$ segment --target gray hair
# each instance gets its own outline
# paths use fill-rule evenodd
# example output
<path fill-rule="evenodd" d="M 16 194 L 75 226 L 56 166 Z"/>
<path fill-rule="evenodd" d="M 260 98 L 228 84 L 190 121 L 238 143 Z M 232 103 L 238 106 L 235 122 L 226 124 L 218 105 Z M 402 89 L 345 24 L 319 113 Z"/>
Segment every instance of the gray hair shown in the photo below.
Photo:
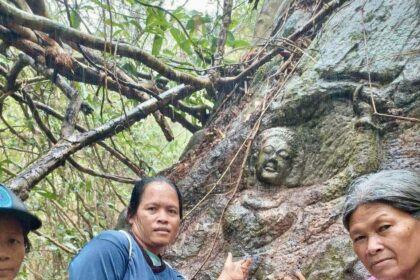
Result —
<path fill-rule="evenodd" d="M 407 213 L 416 218 L 420 218 L 420 173 L 418 172 L 405 170 L 386 170 L 362 176 L 353 181 L 349 188 L 343 210 L 343 223 L 346 229 L 349 230 L 349 224 L 351 216 L 358 206 L 364 204 L 377 202 L 384 203 Z"/>

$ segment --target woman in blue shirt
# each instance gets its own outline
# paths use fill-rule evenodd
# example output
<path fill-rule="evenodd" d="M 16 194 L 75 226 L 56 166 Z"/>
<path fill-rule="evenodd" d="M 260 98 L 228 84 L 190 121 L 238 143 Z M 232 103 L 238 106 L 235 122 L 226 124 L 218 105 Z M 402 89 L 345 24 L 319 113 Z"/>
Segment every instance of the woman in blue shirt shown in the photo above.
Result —
<path fill-rule="evenodd" d="M 106 231 L 100 234 L 87 244 L 73 260 L 69 267 L 70 280 L 86 279 L 90 280 L 103 279 L 113 280 L 148 279 L 185 279 L 181 274 L 164 262 L 160 256 L 166 246 L 174 242 L 177 235 L 182 215 L 182 198 L 179 190 L 176 185 L 163 176 L 145 178 L 135 184 L 127 212 L 127 219 L 131 227 L 130 232 L 118 231 Z M 246 278 L 250 264 L 249 260 L 232 263 L 230 255 L 218 280 L 240 280 Z"/>

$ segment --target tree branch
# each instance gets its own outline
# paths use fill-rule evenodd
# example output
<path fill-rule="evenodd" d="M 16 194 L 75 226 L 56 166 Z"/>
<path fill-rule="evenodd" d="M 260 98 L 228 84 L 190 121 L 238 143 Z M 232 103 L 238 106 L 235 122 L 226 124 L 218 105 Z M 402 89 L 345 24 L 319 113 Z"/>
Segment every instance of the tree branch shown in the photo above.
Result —
<path fill-rule="evenodd" d="M 74 255 L 77 253 L 77 252 L 73 250 L 62 244 L 56 240 L 49 236 L 44 234 L 37 230 L 35 230 L 34 233 L 46 239 L 50 242 L 52 243 L 59 248 L 69 254 Z"/>
<path fill-rule="evenodd" d="M 7 82 L 5 87 L 6 88 L 2 89 L 3 94 L 1 95 L 0 96 L 0 104 L 2 104 L 7 97 L 14 92 L 14 91 L 16 87 L 16 80 L 19 74 L 29 63 L 21 56 L 20 55 L 18 59 L 11 69 L 6 75 Z"/>
<path fill-rule="evenodd" d="M 60 74 L 70 79 L 94 85 L 102 85 L 106 84 L 109 89 L 122 93 L 125 96 L 130 99 L 134 99 L 142 102 L 150 98 L 147 95 L 137 89 L 119 84 L 111 78 L 84 65 L 80 62 L 75 60 L 73 62 L 73 71 L 63 68 L 58 69 Z M 3 27 L 0 26 L 0 37 L 12 45 L 33 57 L 34 60 L 43 54 L 43 48 L 28 40 L 20 39 L 16 39 L 12 32 Z M 192 124 L 188 121 L 180 114 L 168 108 L 161 108 L 161 112 L 166 116 L 172 120 L 178 122 L 189 131 L 194 132 L 201 128 Z M 46 69 L 44 66 L 40 66 L 34 63 L 35 70 L 36 70 L 44 74 L 51 79 L 54 71 Z M 85 106 L 82 102 L 82 109 L 85 114 L 90 112 L 92 110 L 89 105 Z M 62 78 L 58 75 L 56 81 L 60 82 Z M 173 106 L 178 107 L 176 101 Z"/>
<path fill-rule="evenodd" d="M 217 82 L 216 87 L 218 88 L 224 86 L 231 85 L 239 82 L 243 80 L 254 71 L 269 61 L 274 57 L 279 54 L 287 59 L 291 54 L 282 47 L 277 47 L 272 50 L 268 53 L 262 58 L 258 61 L 256 61 L 238 75 L 234 77 L 220 78 Z M 326 4 L 325 3 L 325 7 L 321 10 L 309 20 L 306 22 L 307 23 L 288 37 L 288 41 L 294 41 L 297 39 L 310 29 L 323 20 L 327 16 L 336 8 L 348 0 L 333 0 Z"/>
<path fill-rule="evenodd" d="M 114 149 L 105 143 L 100 140 L 97 144 L 101 146 L 113 156 L 124 164 L 140 177 L 145 176 L 145 171 L 136 166 L 133 162 L 120 152 L 118 150 Z M 32 100 L 34 105 L 37 109 L 41 110 L 47 114 L 52 116 L 62 121 L 64 120 L 64 116 L 57 112 L 52 108 L 42 103 Z M 28 104 L 28 101 L 18 94 L 15 93 L 10 96 L 18 102 Z M 77 124 L 76 124 L 75 128 L 80 132 L 84 132 L 88 131 L 87 129 Z"/>
<path fill-rule="evenodd" d="M 212 83 L 210 79 L 201 77 L 195 77 L 189 74 L 176 71 L 169 67 L 153 56 L 136 47 L 124 43 L 112 42 L 108 42 L 101 38 L 96 37 L 65 26 L 43 17 L 30 14 L 16 8 L 2 0 L 0 0 L 0 13 L 5 21 L 23 25 L 32 29 L 39 30 L 71 42 L 77 43 L 98 50 L 135 59 L 169 79 L 178 82 L 187 84 L 199 89 L 205 88 L 212 89 Z"/>
<path fill-rule="evenodd" d="M 190 122 L 181 114 L 175 111 L 173 107 L 163 107 L 165 108 L 161 108 L 160 111 L 173 121 L 176 122 L 177 122 L 192 133 L 193 133 L 203 128 Z M 175 99 L 173 103 L 177 102 L 176 101 Z"/>
<path fill-rule="evenodd" d="M 73 158 L 70 157 L 66 160 L 69 162 L 78 170 L 81 172 L 88 174 L 92 176 L 103 178 L 127 184 L 132 184 L 138 180 L 138 179 L 122 176 L 115 175 L 101 172 L 85 167 L 76 162 Z"/>
<path fill-rule="evenodd" d="M 247 77 L 252 74 L 251 73 L 255 71 L 260 67 L 271 60 L 272 59 L 277 55 L 280 54 L 284 57 L 287 58 L 291 55 L 290 54 L 289 52 L 282 48 L 279 47 L 274 49 L 269 52 L 262 58 L 260 60 L 256 61 L 248 67 L 238 75 L 233 77 L 220 78 L 217 82 L 216 88 L 217 87 L 221 87 L 238 83 L 242 81 Z"/>
<path fill-rule="evenodd" d="M 33 12 L 35 14 L 40 15 L 38 16 L 48 17 L 48 14 L 47 7 L 44 0 L 26 0 L 28 4 Z"/>
<path fill-rule="evenodd" d="M 32 113 L 33 117 L 41 130 L 42 130 L 49 140 L 53 143 L 57 143 L 57 139 L 55 137 L 52 133 L 50 129 L 44 124 L 39 115 L 34 103 L 33 102 L 30 96 L 25 92 L 27 91 L 23 89 L 22 92 L 28 106 Z"/>
<path fill-rule="evenodd" d="M 108 179 L 124 183 L 133 184 L 137 179 L 115 175 L 98 172 L 94 170 L 82 166 L 70 157 L 66 160 L 71 164 L 78 170 L 89 175 Z M 58 143 L 56 139 L 48 128 L 44 124 L 41 119 L 38 113 L 35 105 L 32 100 L 27 93 L 23 90 L 28 105 L 30 108 L 36 122 L 40 128 L 47 136 L 50 141 L 55 144 Z M 68 118 L 70 117 L 66 116 L 62 119 L 64 124 L 66 121 L 66 117 Z M 70 134 L 66 137 L 68 137 L 72 134 Z M 67 124 L 74 126 L 72 124 Z"/>
<path fill-rule="evenodd" d="M 29 141 L 26 139 L 22 136 L 9 124 L 8 123 L 4 117 L 3 116 L 2 112 L 0 112 L 0 120 L 4 121 L 3 122 L 10 131 L 13 134 L 25 143 L 26 143 Z"/>
<path fill-rule="evenodd" d="M 16 5 L 21 9 L 26 12 L 31 13 L 32 13 L 32 11 L 30 7 L 26 1 L 27 0 L 13 0 Z"/>
<path fill-rule="evenodd" d="M 215 57 L 215 61 L 214 65 L 217 66 L 221 65 L 223 61 L 225 49 L 225 45 L 227 36 L 227 32 L 230 24 L 231 22 L 231 17 L 233 2 L 232 0 L 224 0 L 223 11 L 223 17 L 222 26 L 219 34 L 218 39 L 217 47 Z"/>
<path fill-rule="evenodd" d="M 136 89 L 141 90 L 146 92 L 153 97 L 158 98 L 157 93 L 159 93 L 158 89 L 153 84 L 150 88 L 142 87 L 144 86 L 138 87 L 138 83 L 137 83 L 129 76 L 120 69 L 118 68 L 116 64 L 111 65 L 104 59 L 87 50 L 80 46 L 79 47 L 80 51 L 84 54 L 84 57 L 90 61 L 95 67 L 100 70 L 105 70 L 106 74 L 111 74 L 117 83 L 122 83 L 126 86 Z M 161 112 L 158 111 L 153 113 L 153 116 L 156 121 L 161 129 L 167 141 L 172 141 L 174 138 L 172 131 L 170 127 Z M 94 63 L 97 63 L 105 67 L 103 68 L 98 66 Z M 119 86 L 119 90 L 121 94 L 121 86 Z M 113 69 L 112 72 L 107 69 Z"/>
<path fill-rule="evenodd" d="M 160 94 L 161 100 L 151 99 L 138 105 L 124 116 L 112 120 L 101 126 L 76 136 L 74 135 L 67 139 L 61 140 L 55 145 L 43 156 L 27 168 L 20 173 L 8 183 L 11 189 L 15 191 L 23 199 L 27 198 L 32 187 L 60 165 L 65 160 L 71 155 L 87 146 L 112 136 L 128 128 L 138 121 L 145 118 L 153 112 L 175 100 L 184 98 L 192 93 L 196 89 L 189 86 L 181 85 Z"/>
<path fill-rule="evenodd" d="M 77 122 L 78 116 L 81 106 L 82 102 L 80 96 L 78 92 L 71 88 L 70 89 L 73 90 L 73 93 L 71 96 L 70 101 L 66 110 L 65 116 L 62 124 L 61 131 L 61 136 L 62 138 L 66 138 L 70 137 L 73 133 Z"/>
<path fill-rule="evenodd" d="M 25 67 L 29 65 L 29 63 L 21 54 L 20 56 L 19 54 L 18 59 L 9 72 L 7 76 L 7 80 L 6 89 L 8 91 L 13 91 L 17 78 L 20 73 L 24 68 Z"/>

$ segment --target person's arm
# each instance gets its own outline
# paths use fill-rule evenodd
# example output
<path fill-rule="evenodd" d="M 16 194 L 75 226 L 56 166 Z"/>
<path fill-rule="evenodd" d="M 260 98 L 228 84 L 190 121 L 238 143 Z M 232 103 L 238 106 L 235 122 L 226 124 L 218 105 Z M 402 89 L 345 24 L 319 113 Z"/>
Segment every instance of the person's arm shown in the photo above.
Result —
<path fill-rule="evenodd" d="M 98 237 L 88 243 L 72 261 L 69 266 L 69 280 L 101 280 L 105 279 L 110 280 L 122 280 L 127 269 L 128 259 L 128 250 L 122 246 L 120 246 L 112 241 Z"/>
<path fill-rule="evenodd" d="M 218 280 L 244 280 L 248 277 L 248 273 L 251 266 L 251 259 L 242 260 L 235 262 L 232 261 L 232 254 L 228 252 L 228 256 L 224 265 L 223 270 L 219 277 L 218 276 Z"/>

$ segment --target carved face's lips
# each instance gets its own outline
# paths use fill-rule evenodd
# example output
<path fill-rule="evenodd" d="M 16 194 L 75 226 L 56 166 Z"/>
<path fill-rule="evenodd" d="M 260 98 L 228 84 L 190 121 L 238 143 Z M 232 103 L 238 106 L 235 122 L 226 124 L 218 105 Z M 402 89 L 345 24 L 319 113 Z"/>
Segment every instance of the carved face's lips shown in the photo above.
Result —
<path fill-rule="evenodd" d="M 271 173 L 277 172 L 277 163 L 274 161 L 269 161 L 264 165 L 263 170 Z"/>

